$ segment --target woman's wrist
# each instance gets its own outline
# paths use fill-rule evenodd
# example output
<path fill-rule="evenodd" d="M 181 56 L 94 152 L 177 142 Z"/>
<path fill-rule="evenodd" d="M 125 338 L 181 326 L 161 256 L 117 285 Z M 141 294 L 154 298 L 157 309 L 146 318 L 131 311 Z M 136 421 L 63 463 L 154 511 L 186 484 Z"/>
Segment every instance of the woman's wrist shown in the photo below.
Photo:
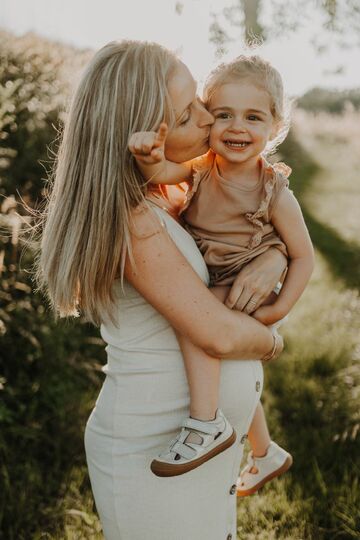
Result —
<path fill-rule="evenodd" d="M 261 359 L 262 362 L 268 362 L 278 357 L 281 352 L 282 352 L 283 346 L 283 340 L 281 336 L 275 331 L 272 335 L 273 340 L 272 347 Z"/>

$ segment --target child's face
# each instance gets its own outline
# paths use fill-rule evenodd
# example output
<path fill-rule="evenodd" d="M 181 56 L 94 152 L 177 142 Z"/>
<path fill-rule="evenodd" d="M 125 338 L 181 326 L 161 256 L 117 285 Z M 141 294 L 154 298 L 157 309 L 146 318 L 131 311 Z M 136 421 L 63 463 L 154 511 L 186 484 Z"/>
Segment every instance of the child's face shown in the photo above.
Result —
<path fill-rule="evenodd" d="M 208 110 L 215 118 L 215 123 L 211 126 L 210 137 L 210 146 L 213 151 L 229 162 L 236 163 L 242 163 L 259 155 L 264 149 L 268 141 L 275 133 L 275 123 L 271 111 L 271 104 L 269 94 L 264 90 L 260 89 L 248 80 L 225 84 L 215 91 L 210 101 Z"/>

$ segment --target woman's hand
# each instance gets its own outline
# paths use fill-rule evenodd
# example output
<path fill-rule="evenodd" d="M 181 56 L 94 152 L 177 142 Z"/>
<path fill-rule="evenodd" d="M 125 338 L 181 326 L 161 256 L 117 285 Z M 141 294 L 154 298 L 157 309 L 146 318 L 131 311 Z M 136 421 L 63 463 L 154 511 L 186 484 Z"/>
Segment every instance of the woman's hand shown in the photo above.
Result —
<path fill-rule="evenodd" d="M 225 303 L 225 305 L 231 309 L 235 309 L 250 314 L 260 307 L 273 290 L 276 285 L 280 280 L 287 266 L 287 258 L 276 248 L 271 248 L 257 257 L 243 268 L 235 279 Z"/>

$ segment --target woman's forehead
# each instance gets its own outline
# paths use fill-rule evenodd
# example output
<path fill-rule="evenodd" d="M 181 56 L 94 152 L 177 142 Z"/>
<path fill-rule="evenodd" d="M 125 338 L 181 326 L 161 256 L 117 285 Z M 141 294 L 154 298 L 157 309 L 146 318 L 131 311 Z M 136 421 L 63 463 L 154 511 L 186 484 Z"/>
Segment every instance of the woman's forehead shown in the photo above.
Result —
<path fill-rule="evenodd" d="M 181 62 L 180 61 L 170 77 L 168 84 L 168 88 L 174 111 L 175 111 L 176 116 L 180 115 L 194 100 L 196 96 L 197 84 L 186 65 Z"/>

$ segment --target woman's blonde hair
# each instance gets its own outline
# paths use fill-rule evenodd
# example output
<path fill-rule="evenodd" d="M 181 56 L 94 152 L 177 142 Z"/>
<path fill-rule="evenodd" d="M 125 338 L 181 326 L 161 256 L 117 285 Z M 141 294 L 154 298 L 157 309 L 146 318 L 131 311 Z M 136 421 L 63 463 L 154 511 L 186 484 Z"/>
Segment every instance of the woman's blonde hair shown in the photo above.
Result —
<path fill-rule="evenodd" d="M 131 209 L 145 201 L 146 185 L 128 148 L 128 139 L 133 132 L 155 130 L 163 120 L 173 126 L 174 120 L 167 85 L 170 76 L 178 61 L 175 55 L 156 43 L 124 41 L 109 43 L 98 51 L 87 66 L 73 98 L 64 128 L 61 144 L 50 182 L 51 191 L 43 217 L 43 228 L 40 252 L 36 259 L 36 279 L 40 290 L 45 291 L 55 312 L 55 317 L 84 314 L 85 319 L 97 325 L 107 316 L 114 322 L 112 283 L 119 276 L 123 285 L 125 259 L 128 254 L 132 261 L 130 235 Z"/>
<path fill-rule="evenodd" d="M 228 63 L 223 63 L 216 67 L 210 74 L 205 83 L 204 90 L 204 101 L 208 106 L 214 93 L 223 85 L 228 83 L 248 80 L 259 88 L 265 90 L 269 95 L 271 102 L 271 112 L 277 127 L 276 136 L 270 140 L 265 149 L 264 153 L 269 154 L 275 151 L 276 147 L 286 138 L 290 127 L 290 119 L 291 105 L 290 101 L 284 93 L 283 85 L 281 76 L 277 70 L 267 61 L 256 55 L 249 56 L 241 55 Z"/>

